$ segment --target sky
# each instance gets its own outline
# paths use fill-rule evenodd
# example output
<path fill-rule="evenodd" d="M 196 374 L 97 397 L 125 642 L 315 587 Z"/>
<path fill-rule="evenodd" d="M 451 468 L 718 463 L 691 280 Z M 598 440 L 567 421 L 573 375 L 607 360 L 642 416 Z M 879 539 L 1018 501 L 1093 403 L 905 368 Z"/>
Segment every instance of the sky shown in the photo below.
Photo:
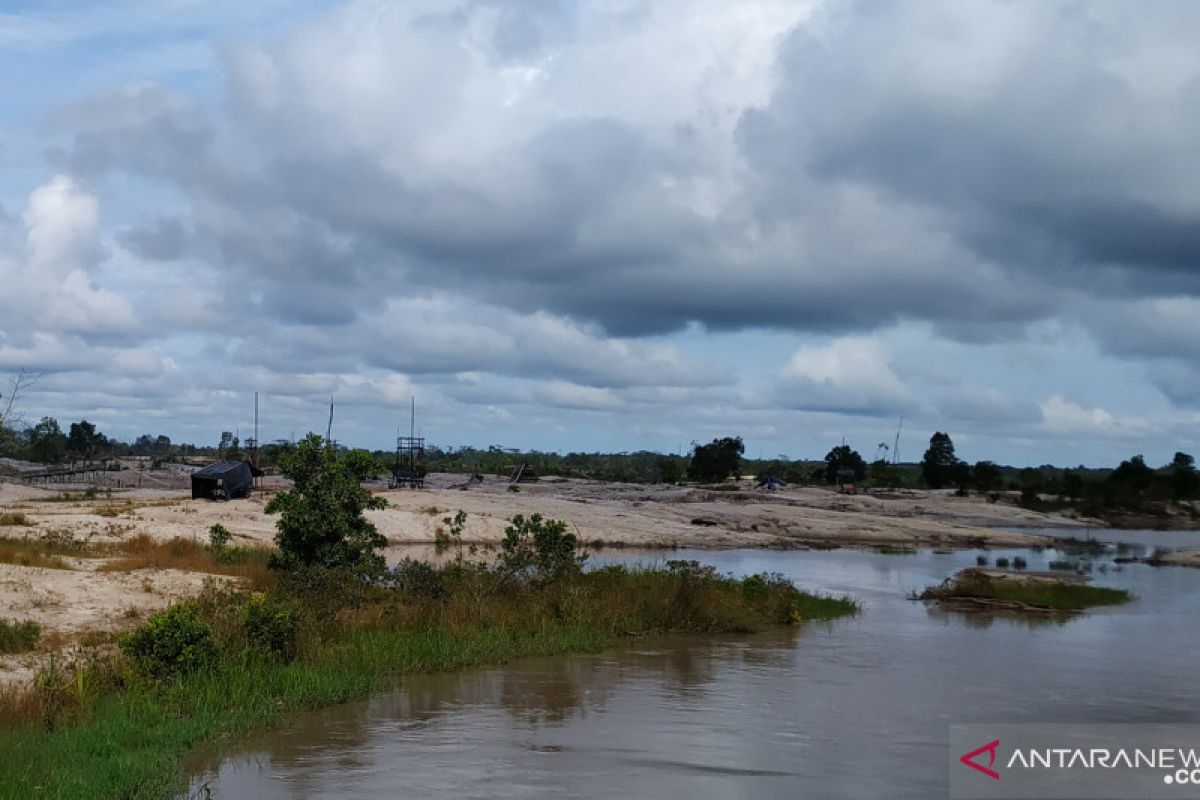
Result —
<path fill-rule="evenodd" d="M 749 457 L 819 458 L 844 439 L 871 460 L 899 440 L 899 460 L 917 460 L 934 430 L 949 431 L 962 458 L 1012 464 L 1107 465 L 1141 452 L 1152 465 L 1200 448 L 1200 189 L 1200 4 L 1192 2 L 728 0 L 357 0 L 353 2 L 209 0 L 9 1 L 0 10 L 0 377 L 25 368 L 41 376 L 21 402 L 28 418 L 88 419 L 120 439 L 147 433 L 215 445 L 224 429 L 252 435 L 254 391 L 260 393 L 262 441 L 325 430 L 330 396 L 336 398 L 334 437 L 349 445 L 389 449 L 415 396 L 418 428 L 433 443 L 565 451 L 687 450 L 691 442 L 741 434 Z"/>

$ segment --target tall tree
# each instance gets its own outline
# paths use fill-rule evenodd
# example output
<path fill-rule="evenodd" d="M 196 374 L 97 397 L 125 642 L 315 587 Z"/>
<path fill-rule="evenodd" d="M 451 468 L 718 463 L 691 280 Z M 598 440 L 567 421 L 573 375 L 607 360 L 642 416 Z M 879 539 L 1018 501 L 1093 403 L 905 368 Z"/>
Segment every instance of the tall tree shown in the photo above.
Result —
<path fill-rule="evenodd" d="M 925 451 L 921 465 L 922 476 L 925 483 L 930 489 L 940 489 L 951 483 L 955 477 L 958 460 L 951 437 L 947 433 L 935 432 L 930 440 L 929 448 Z"/>

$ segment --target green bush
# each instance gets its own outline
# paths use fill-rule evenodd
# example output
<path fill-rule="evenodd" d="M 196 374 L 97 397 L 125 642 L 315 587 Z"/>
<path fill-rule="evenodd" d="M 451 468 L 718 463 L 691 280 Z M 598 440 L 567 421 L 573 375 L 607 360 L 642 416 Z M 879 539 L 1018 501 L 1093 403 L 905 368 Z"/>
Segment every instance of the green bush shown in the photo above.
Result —
<path fill-rule="evenodd" d="M 41 629 L 37 623 L 28 620 L 21 622 L 0 619 L 0 653 L 16 653 L 33 649 L 40 637 Z"/>
<path fill-rule="evenodd" d="M 541 579 L 548 579 L 578 572 L 588 556 L 577 553 L 579 542 L 576 535 L 567 531 L 565 522 L 558 520 L 546 520 L 536 513 L 527 518 L 522 515 L 515 515 L 505 530 L 505 537 L 501 544 L 501 565 L 512 574 L 531 575 Z"/>
<path fill-rule="evenodd" d="M 216 658 L 217 650 L 210 628 L 199 619 L 194 602 L 175 604 L 164 611 L 151 615 L 146 624 L 123 636 L 119 642 L 121 650 L 128 656 L 139 671 L 153 678 L 159 679 L 175 677 L 195 671 L 211 664 Z"/>
<path fill-rule="evenodd" d="M 273 598 L 262 596 L 256 596 L 247 604 L 243 616 L 243 626 L 248 643 L 253 648 L 269 652 L 286 661 L 292 661 L 296 655 L 300 620 L 298 612 Z"/>
<path fill-rule="evenodd" d="M 276 541 L 279 549 L 270 562 L 273 567 L 287 571 L 315 568 L 340 570 L 366 577 L 377 577 L 386 569 L 386 562 L 377 551 L 388 543 L 363 512 L 387 507 L 386 500 L 372 495 L 360 484 L 378 475 L 381 466 L 365 451 L 352 451 L 339 457 L 334 449 L 326 446 L 320 436 L 311 433 L 296 445 L 296 449 L 280 457 L 280 471 L 293 482 L 293 489 L 273 495 L 265 509 L 266 513 L 279 513 Z"/>
<path fill-rule="evenodd" d="M 401 591 L 416 596 L 424 596 L 434 598 L 439 598 L 443 596 L 446 590 L 443 571 L 428 563 L 405 557 L 396 567 L 394 571 L 395 586 Z"/>
<path fill-rule="evenodd" d="M 232 537 L 231 533 L 222 525 L 218 523 L 211 526 L 209 530 L 209 545 L 213 550 L 220 551 L 224 549 L 229 543 Z"/>

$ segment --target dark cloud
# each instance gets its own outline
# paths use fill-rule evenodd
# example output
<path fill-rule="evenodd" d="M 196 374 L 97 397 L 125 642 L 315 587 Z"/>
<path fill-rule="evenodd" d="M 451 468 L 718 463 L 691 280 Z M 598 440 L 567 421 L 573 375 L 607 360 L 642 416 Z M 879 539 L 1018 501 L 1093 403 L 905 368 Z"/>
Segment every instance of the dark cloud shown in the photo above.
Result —
<path fill-rule="evenodd" d="M 1200 6 L 1166 2 L 1137 8 L 1118 3 L 955 4 L 837 3 L 821 23 L 796 30 L 780 54 L 780 87 L 769 105 L 744 119 L 742 141 L 746 157 L 761 172 L 769 194 L 765 212 L 776 218 L 790 212 L 789 191 L 794 181 L 850 182 L 886 192 L 894 205 L 917 204 L 932 210 L 947 233 L 984 261 L 1001 266 L 1012 281 L 1053 281 L 1094 291 L 1158 294 L 1167 280 L 1174 289 L 1200 290 L 1200 206 L 1187 188 L 1200 176 L 1193 131 L 1200 120 L 1200 60 L 1182 32 L 1200 24 Z"/>
<path fill-rule="evenodd" d="M 179 259 L 185 254 L 187 245 L 187 232 L 180 220 L 170 217 L 160 217 L 142 226 L 131 228 L 121 232 L 117 237 L 121 244 L 142 258 L 155 261 L 171 261 Z"/>

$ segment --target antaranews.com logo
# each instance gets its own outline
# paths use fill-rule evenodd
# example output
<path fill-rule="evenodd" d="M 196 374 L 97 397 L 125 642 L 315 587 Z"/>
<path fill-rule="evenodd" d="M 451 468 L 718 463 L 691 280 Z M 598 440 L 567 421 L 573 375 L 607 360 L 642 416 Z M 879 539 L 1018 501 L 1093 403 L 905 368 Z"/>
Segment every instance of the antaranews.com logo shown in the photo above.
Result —
<path fill-rule="evenodd" d="M 975 724 L 951 726 L 951 797 L 967 800 L 975 798 L 1077 798 L 1090 800 L 1200 797 L 1200 726 L 1184 725 L 992 725 Z"/>

